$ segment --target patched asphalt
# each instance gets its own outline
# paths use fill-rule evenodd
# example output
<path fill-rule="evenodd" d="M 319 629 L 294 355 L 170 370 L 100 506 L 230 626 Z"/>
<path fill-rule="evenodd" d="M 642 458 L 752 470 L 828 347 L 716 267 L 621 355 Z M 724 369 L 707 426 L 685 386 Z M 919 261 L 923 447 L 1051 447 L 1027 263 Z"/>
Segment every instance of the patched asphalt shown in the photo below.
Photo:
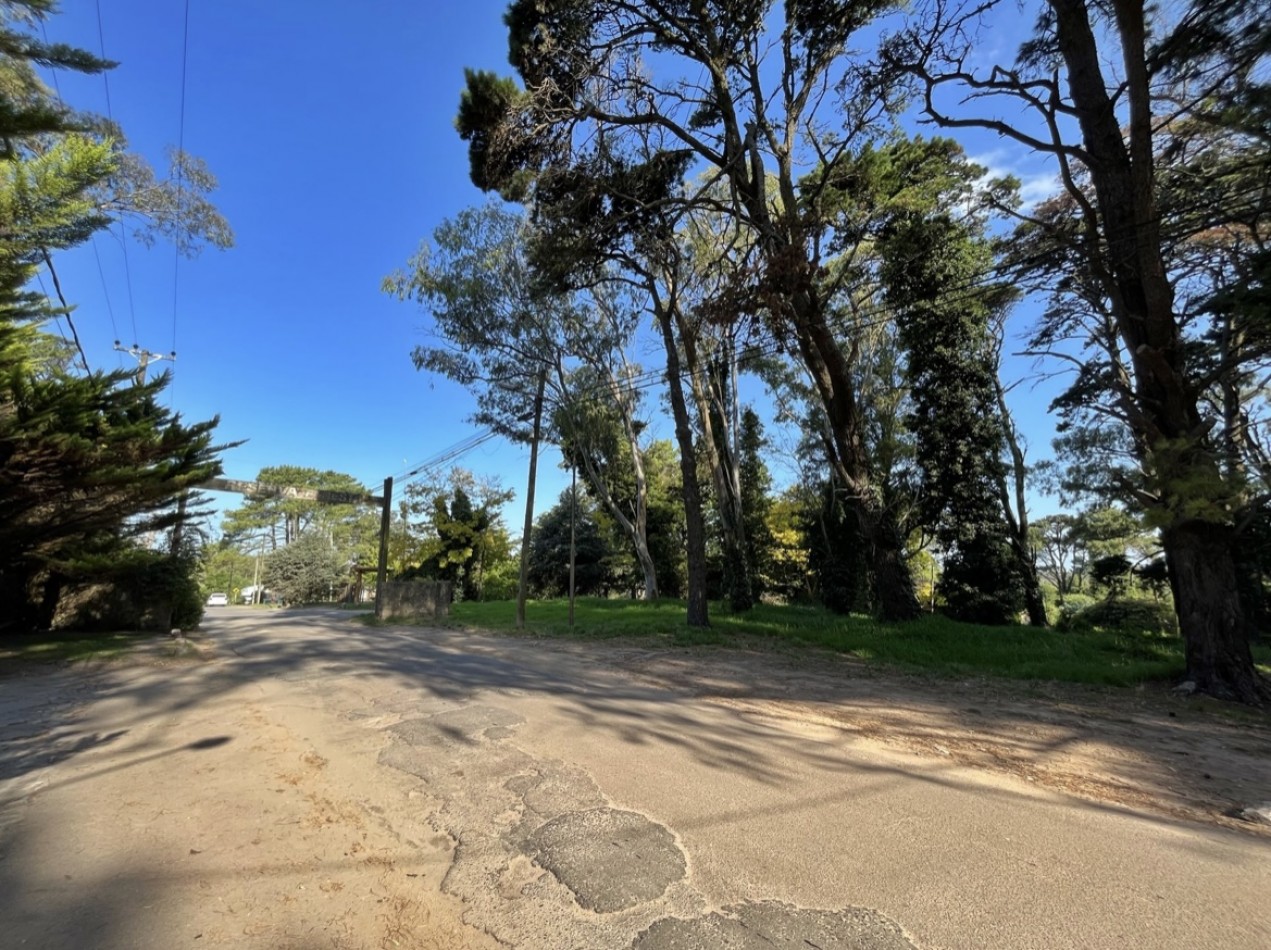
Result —
<path fill-rule="evenodd" d="M 530 857 L 570 889 L 581 907 L 601 913 L 624 910 L 659 897 L 675 882 L 683 878 L 686 870 L 685 858 L 670 832 L 663 826 L 638 813 L 610 808 L 565 813 L 542 826 L 529 838 Z"/>

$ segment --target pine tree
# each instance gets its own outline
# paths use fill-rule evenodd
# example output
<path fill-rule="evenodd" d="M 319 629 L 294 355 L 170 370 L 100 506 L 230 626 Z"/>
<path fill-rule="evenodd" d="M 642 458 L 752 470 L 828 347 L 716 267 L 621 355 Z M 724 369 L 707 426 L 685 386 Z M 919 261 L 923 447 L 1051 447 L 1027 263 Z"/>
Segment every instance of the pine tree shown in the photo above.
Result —
<path fill-rule="evenodd" d="M 167 379 L 135 387 L 128 373 L 71 373 L 41 326 L 60 312 L 28 288 L 38 266 L 48 263 L 51 253 L 83 242 L 106 223 L 97 193 L 119 165 L 112 141 L 88 132 L 91 123 L 60 106 L 37 79 L 35 64 L 94 73 L 111 65 L 77 49 L 36 40 L 27 28 L 53 8 L 49 0 L 14 0 L 0 6 L 0 604 L 0 632 L 50 625 L 64 586 L 109 578 L 135 566 L 136 538 L 172 526 L 177 519 L 175 497 L 220 471 L 212 440 L 213 421 L 188 426 L 156 399 Z M 188 587 L 189 561 L 179 550 L 174 558 L 153 564 L 170 597 Z"/>
<path fill-rule="evenodd" d="M 1022 581 L 1010 545 L 999 492 L 1006 475 L 1000 453 L 1003 442 L 987 333 L 994 289 L 978 289 L 991 263 L 986 243 L 977 240 L 969 227 L 945 214 L 897 216 L 883 243 L 883 278 L 889 303 L 897 308 L 901 341 L 908 354 L 908 372 L 914 409 L 908 421 L 917 438 L 918 460 L 922 473 L 923 513 L 945 555 L 939 588 L 953 617 L 987 623 L 1010 623 L 1022 605 Z"/>

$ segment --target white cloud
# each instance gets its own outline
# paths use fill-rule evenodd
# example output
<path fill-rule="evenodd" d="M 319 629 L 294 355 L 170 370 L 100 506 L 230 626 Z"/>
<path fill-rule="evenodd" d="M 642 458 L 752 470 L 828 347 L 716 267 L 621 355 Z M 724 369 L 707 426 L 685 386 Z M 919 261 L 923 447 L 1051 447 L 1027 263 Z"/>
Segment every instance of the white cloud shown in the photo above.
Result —
<path fill-rule="evenodd" d="M 1021 167 L 1021 163 L 1012 160 L 1014 156 L 1004 150 L 997 149 L 969 157 L 971 161 L 987 170 L 983 181 L 1009 176 L 1015 177 L 1020 183 L 1020 197 L 1025 209 L 1030 209 L 1040 202 L 1054 195 L 1060 188 L 1057 174 L 1053 170 L 1031 163 L 1032 167 Z"/>

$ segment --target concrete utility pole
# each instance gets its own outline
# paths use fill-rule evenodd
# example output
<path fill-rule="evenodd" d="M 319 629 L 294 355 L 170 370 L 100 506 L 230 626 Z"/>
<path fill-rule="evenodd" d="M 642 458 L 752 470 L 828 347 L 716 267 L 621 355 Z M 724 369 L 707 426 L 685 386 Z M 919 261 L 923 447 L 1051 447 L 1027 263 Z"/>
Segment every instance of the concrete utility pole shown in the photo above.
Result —
<path fill-rule="evenodd" d="M 176 355 L 175 351 L 166 355 L 146 350 L 135 343 L 126 349 L 117 339 L 113 348 L 117 351 L 127 353 L 138 361 L 138 369 L 134 377 L 134 385 L 139 386 L 145 384 L 149 363 L 166 360 L 175 361 Z M 174 560 L 179 557 L 183 526 L 188 500 L 188 491 L 182 491 L 179 498 L 177 517 L 172 530 L 170 545 L 170 555 Z M 169 604 L 165 628 L 171 631 L 174 615 L 174 606 Z"/>
<path fill-rule="evenodd" d="M 116 340 L 113 348 L 117 351 L 127 353 L 137 360 L 139 365 L 133 381 L 138 385 L 145 384 L 149 363 L 167 360 L 175 361 L 176 357 L 175 350 L 167 355 L 146 350 L 135 344 L 127 348 L 123 347 L 120 341 Z"/>

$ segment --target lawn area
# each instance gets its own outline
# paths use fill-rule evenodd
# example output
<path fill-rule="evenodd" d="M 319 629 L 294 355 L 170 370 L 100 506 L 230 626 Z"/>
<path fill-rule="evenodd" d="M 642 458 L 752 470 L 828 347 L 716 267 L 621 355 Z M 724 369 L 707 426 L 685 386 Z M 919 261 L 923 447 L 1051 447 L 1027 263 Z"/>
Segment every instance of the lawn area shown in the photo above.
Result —
<path fill-rule="evenodd" d="M 818 607 L 762 605 L 745 614 L 729 614 L 722 605 L 712 604 L 710 631 L 688 629 L 683 602 L 668 600 L 654 603 L 586 598 L 577 601 L 575 628 L 569 629 L 567 601 L 531 601 L 527 609 L 527 636 L 593 639 L 624 637 L 654 638 L 676 645 L 732 644 L 755 647 L 802 643 L 852 655 L 865 660 L 948 675 L 980 674 L 1018 679 L 1037 679 L 1127 686 L 1181 675 L 1184 669 L 1183 644 L 1177 637 L 1127 632 L 1060 632 L 1022 627 L 990 627 L 955 622 L 940 616 L 925 616 L 909 624 L 885 624 L 860 615 L 842 616 Z M 515 632 L 515 605 L 510 602 L 458 602 L 451 607 L 450 624 L 508 633 Z M 1271 647 L 1255 646 L 1255 660 L 1271 676 Z"/>
<path fill-rule="evenodd" d="M 153 632 L 80 633 L 76 632 L 46 633 L 15 636 L 0 640 L 0 674 L 10 673 L 33 664 L 51 664 L 110 657 L 121 653 L 142 640 L 156 637 Z"/>

